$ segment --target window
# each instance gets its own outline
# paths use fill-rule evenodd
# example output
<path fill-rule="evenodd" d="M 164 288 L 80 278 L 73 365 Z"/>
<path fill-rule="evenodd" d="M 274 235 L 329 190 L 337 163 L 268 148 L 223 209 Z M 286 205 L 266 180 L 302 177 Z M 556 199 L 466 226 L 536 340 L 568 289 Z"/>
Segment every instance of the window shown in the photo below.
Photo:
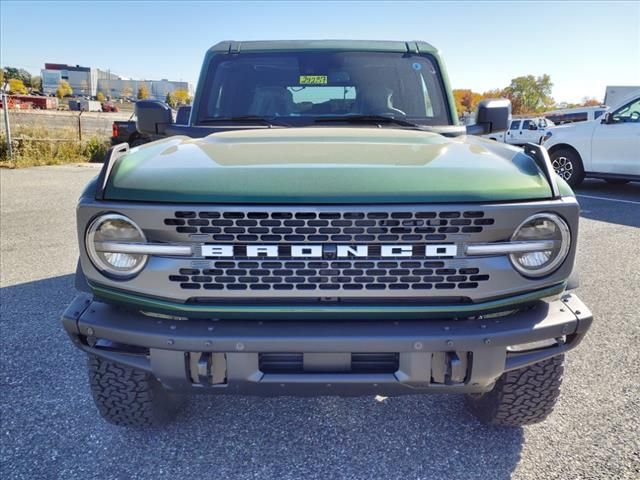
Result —
<path fill-rule="evenodd" d="M 318 109 L 318 105 L 328 103 L 331 114 L 342 113 L 348 113 L 353 106 L 354 101 L 356 97 L 356 86 L 290 86 L 286 88 L 294 104 L 298 113 L 310 112 Z"/>
<path fill-rule="evenodd" d="M 522 127 L 522 130 L 528 130 L 531 123 L 531 121 L 529 120 L 524 120 Z"/>
<path fill-rule="evenodd" d="M 512 121 L 509 129 L 512 130 L 518 130 L 520 126 L 521 122 L 520 120 L 516 120 Z"/>
<path fill-rule="evenodd" d="M 599 117 L 607 111 L 605 110 L 598 110 L 594 112 L 594 119 L 600 118 Z"/>
<path fill-rule="evenodd" d="M 611 123 L 640 123 L 640 97 L 630 102 L 617 110 L 612 114 L 612 118 Z"/>
<path fill-rule="evenodd" d="M 410 55 L 405 53 L 320 51 L 271 51 L 260 53 L 247 53 L 214 56 L 205 78 L 203 97 L 205 108 L 199 109 L 199 122 L 213 121 L 217 119 L 244 116 L 282 117 L 291 125 L 303 125 L 323 116 L 350 115 L 385 115 L 427 125 L 451 125 L 451 120 L 437 65 L 426 55 Z"/>

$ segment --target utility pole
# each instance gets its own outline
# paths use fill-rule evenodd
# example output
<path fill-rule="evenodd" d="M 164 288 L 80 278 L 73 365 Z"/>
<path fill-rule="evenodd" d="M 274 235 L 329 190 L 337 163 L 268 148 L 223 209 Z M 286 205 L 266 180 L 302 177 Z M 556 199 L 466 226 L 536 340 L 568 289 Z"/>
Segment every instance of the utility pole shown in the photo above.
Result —
<path fill-rule="evenodd" d="M 9 159 L 13 159 L 12 150 L 12 146 L 10 126 L 9 116 L 8 111 L 9 107 L 8 103 L 8 97 L 6 93 L 8 82 L 9 81 L 5 81 L 4 87 L 2 93 L 2 103 L 3 107 L 5 128 L 6 132 L 6 136 L 7 150 Z"/>

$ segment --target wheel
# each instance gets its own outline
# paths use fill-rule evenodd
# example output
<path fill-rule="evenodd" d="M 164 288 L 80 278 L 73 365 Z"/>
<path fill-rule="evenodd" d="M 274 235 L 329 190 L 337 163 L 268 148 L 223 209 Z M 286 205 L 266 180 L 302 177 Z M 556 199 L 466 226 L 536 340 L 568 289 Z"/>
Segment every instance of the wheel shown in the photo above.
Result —
<path fill-rule="evenodd" d="M 606 182 L 610 184 L 619 185 L 621 185 L 629 183 L 629 180 L 621 179 L 605 179 Z"/>
<path fill-rule="evenodd" d="M 561 149 L 553 152 L 550 155 L 552 165 L 557 174 L 562 178 L 573 188 L 581 184 L 584 179 L 585 174 L 582 162 L 579 155 L 574 150 L 568 149 Z"/>
<path fill-rule="evenodd" d="M 513 427 L 527 425 L 543 421 L 552 411 L 559 395 L 564 369 L 564 355 L 559 355 L 524 368 L 512 371 L 506 372 L 500 377 L 491 391 L 483 394 L 475 395 L 471 394 L 466 396 L 466 404 L 468 409 L 484 424 Z"/>
<path fill-rule="evenodd" d="M 90 386 L 94 401 L 102 417 L 111 423 L 119 426 L 136 427 L 159 425 L 166 423 L 175 416 L 175 405 L 168 393 L 153 376 L 143 371 L 119 364 L 91 355 L 88 360 Z"/>

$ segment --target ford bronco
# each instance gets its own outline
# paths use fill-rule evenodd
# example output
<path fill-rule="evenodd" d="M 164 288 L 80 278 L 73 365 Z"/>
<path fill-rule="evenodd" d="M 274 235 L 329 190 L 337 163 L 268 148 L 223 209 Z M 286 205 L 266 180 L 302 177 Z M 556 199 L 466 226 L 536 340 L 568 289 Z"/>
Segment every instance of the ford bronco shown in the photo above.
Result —
<path fill-rule="evenodd" d="M 206 53 L 188 124 L 174 124 L 169 107 L 157 101 L 137 103 L 137 130 L 158 140 L 132 149 L 126 143 L 112 147 L 98 176 L 83 191 L 76 211 L 80 253 L 76 279 L 80 292 L 61 319 L 74 344 L 87 353 L 91 392 L 102 416 L 116 425 L 137 426 L 161 423 L 175 413 L 176 397 L 183 393 L 274 395 L 387 395 L 440 393 L 465 394 L 468 409 L 485 423 L 515 427 L 544 420 L 559 396 L 565 353 L 579 344 L 592 322 L 591 313 L 574 293 L 579 204 L 565 181 L 555 175 L 545 148 L 530 143 L 522 149 L 473 136 L 506 129 L 511 115 L 507 100 L 486 100 L 479 105 L 474 126 L 459 126 L 445 66 L 437 49 L 424 42 L 337 41 L 220 42 Z"/>

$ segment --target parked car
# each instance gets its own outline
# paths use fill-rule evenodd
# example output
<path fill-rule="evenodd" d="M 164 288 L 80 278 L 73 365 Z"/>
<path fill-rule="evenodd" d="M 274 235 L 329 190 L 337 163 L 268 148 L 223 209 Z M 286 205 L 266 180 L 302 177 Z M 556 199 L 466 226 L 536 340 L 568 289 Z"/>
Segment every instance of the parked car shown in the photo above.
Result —
<path fill-rule="evenodd" d="M 103 102 L 101 106 L 103 112 L 117 112 L 120 110 L 119 109 L 116 104 L 110 101 L 106 101 L 108 102 Z"/>
<path fill-rule="evenodd" d="M 607 111 L 608 107 L 605 105 L 600 106 L 588 107 L 580 107 L 554 110 L 544 114 L 544 116 L 547 120 L 551 121 L 556 125 L 560 125 L 570 123 L 596 120 Z"/>
<path fill-rule="evenodd" d="M 111 141 L 112 145 L 120 144 L 125 142 L 129 144 L 130 147 L 138 146 L 147 143 L 152 140 L 150 136 L 142 134 L 136 130 L 136 126 L 135 113 L 126 121 L 114 121 L 112 125 L 112 134 Z"/>
<path fill-rule="evenodd" d="M 585 177 L 602 178 L 611 183 L 625 183 L 631 180 L 640 181 L 640 91 L 609 110 L 606 114 L 595 120 L 558 126 L 547 130 L 544 135 L 542 144 L 548 151 L 554 170 L 571 186 L 578 186 Z"/>
<path fill-rule="evenodd" d="M 545 129 L 554 126 L 553 122 L 542 117 L 525 117 L 521 118 L 516 118 L 512 119 L 508 129 L 504 132 L 500 132 L 487 135 L 482 136 L 493 140 L 519 146 L 529 143 L 539 143 L 544 133 Z"/>
<path fill-rule="evenodd" d="M 423 41 L 223 41 L 207 51 L 187 124 L 173 124 L 173 112 L 161 101 L 136 102 L 137 126 L 142 133 L 166 137 L 131 150 L 124 144 L 113 148 L 98 177 L 85 188 L 76 211 L 80 258 L 75 284 L 81 291 L 61 320 L 74 345 L 88 354 L 89 385 L 101 416 L 120 426 L 145 426 L 166 421 L 174 414 L 175 393 L 280 395 L 465 394 L 467 408 L 484 423 L 515 427 L 545 420 L 560 394 L 565 353 L 577 346 L 589 329 L 593 316 L 576 295 L 574 269 L 580 205 L 568 185 L 554 173 L 540 144 L 517 148 L 475 136 L 507 128 L 512 109 L 507 99 L 481 101 L 474 126 L 458 126 L 445 67 L 439 50 Z"/>

